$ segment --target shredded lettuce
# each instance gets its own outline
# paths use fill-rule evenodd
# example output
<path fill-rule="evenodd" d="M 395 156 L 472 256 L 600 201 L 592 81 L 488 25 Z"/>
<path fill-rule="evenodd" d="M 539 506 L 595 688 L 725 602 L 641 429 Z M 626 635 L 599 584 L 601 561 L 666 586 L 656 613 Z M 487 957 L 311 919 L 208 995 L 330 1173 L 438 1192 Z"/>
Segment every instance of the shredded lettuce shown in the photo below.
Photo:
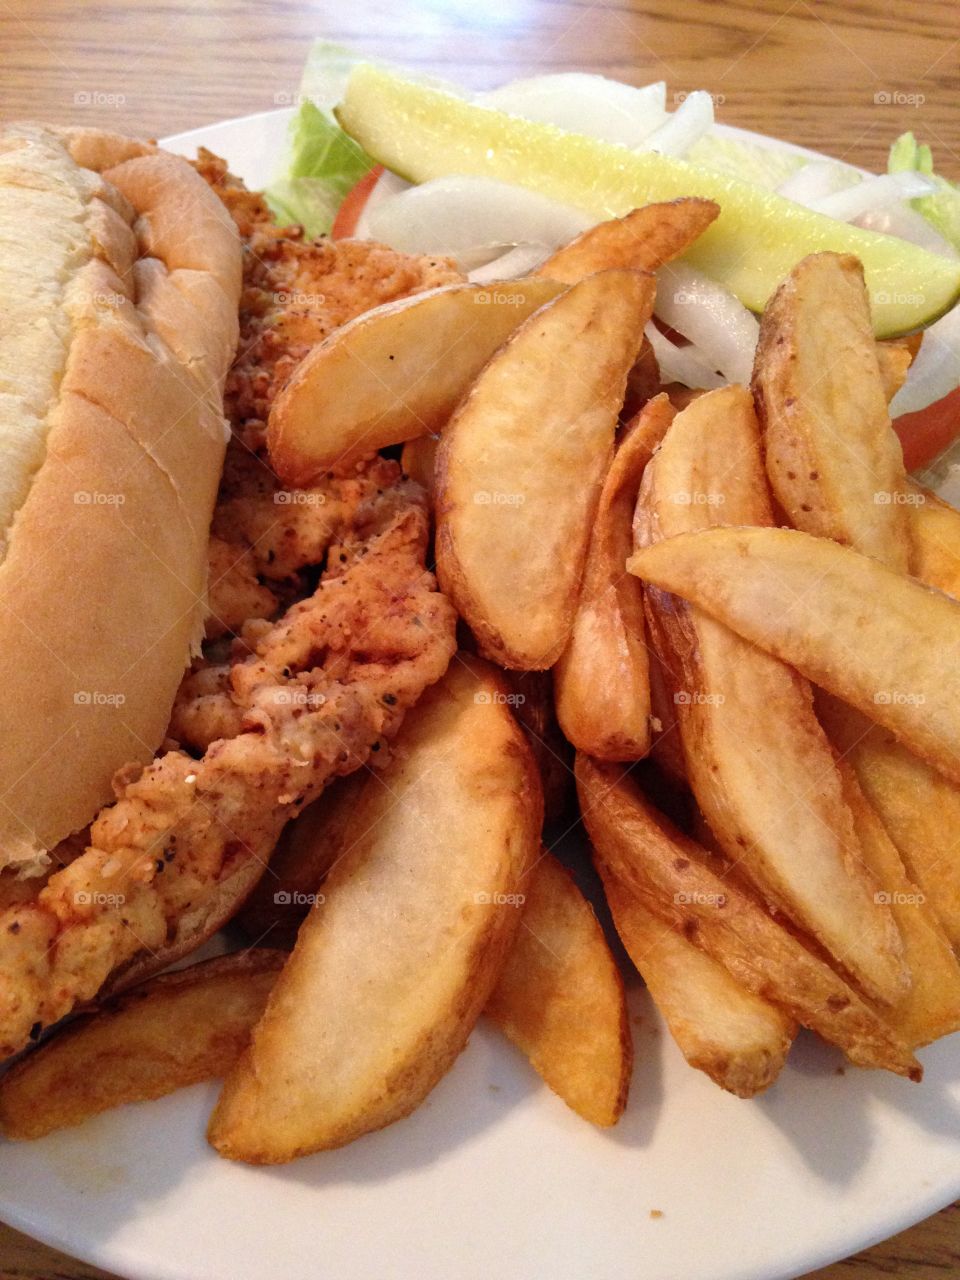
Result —
<path fill-rule="evenodd" d="M 280 225 L 300 224 L 308 236 L 315 237 L 329 232 L 343 197 L 375 163 L 367 153 L 311 100 L 304 100 L 291 124 L 288 161 L 284 174 L 270 185 L 264 192 L 268 205 Z"/>
<path fill-rule="evenodd" d="M 888 172 L 892 173 L 913 170 L 927 175 L 937 184 L 938 190 L 933 194 L 916 198 L 911 202 L 913 208 L 918 212 L 943 236 L 960 251 L 960 190 L 951 182 L 935 173 L 931 148 L 925 144 L 919 144 L 911 131 L 899 137 L 891 146 L 888 163 Z"/>

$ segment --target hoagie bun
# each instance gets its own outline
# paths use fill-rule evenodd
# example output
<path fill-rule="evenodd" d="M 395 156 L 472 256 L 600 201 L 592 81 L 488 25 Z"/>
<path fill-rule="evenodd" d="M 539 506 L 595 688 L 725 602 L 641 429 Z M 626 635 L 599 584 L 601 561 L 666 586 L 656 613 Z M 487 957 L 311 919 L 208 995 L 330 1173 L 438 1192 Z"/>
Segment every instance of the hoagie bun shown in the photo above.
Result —
<path fill-rule="evenodd" d="M 237 339 L 241 260 L 236 227 L 212 191 L 185 161 L 133 140 L 92 130 L 64 131 L 16 123 L 0 131 L 0 568 L 0 867 L 15 865 L 27 874 L 44 866 L 46 850 L 85 825 L 111 796 L 111 775 L 128 761 L 148 762 L 162 741 L 177 686 L 204 627 L 208 533 L 226 442 L 221 390 Z"/>

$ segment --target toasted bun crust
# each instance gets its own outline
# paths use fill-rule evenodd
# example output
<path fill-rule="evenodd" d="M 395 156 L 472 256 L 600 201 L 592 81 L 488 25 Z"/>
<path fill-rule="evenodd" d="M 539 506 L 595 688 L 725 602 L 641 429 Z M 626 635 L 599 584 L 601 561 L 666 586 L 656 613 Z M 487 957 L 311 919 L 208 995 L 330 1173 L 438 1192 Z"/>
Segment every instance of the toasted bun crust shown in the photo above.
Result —
<path fill-rule="evenodd" d="M 0 132 L 0 514 L 0 865 L 18 864 L 24 873 L 43 867 L 45 850 L 87 823 L 111 795 L 111 776 L 124 762 L 149 760 L 162 741 L 177 686 L 204 626 L 207 537 L 226 443 L 221 390 L 237 341 L 241 261 L 236 228 L 215 195 L 186 162 L 144 143 L 95 131 L 56 131 L 33 125 L 12 125 Z"/>

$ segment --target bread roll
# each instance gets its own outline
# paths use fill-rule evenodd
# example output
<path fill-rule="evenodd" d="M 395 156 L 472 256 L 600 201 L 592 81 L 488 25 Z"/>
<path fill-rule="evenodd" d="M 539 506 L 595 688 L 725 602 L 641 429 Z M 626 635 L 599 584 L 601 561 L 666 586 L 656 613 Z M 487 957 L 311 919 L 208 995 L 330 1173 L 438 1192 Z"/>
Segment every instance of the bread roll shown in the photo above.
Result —
<path fill-rule="evenodd" d="M 226 443 L 221 390 L 237 341 L 241 253 L 235 226 L 216 196 L 185 161 L 133 140 L 91 130 L 67 131 L 13 124 L 0 132 L 0 592 L 0 868 L 15 864 L 24 875 L 44 867 L 45 851 L 82 826 L 111 798 L 111 775 L 127 761 L 148 761 L 161 743 L 181 675 L 203 632 L 208 534 Z"/>

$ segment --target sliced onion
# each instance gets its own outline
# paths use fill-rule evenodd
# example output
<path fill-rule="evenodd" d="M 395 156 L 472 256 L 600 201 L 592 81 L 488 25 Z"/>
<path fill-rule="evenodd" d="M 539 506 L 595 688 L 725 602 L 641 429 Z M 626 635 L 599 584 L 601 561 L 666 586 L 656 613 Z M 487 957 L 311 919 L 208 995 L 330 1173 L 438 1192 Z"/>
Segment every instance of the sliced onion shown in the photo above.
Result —
<path fill-rule="evenodd" d="M 638 146 L 668 118 L 665 106 L 666 87 L 663 81 L 637 88 L 597 75 L 581 73 L 562 73 L 523 79 L 478 96 L 476 100 L 480 104 L 531 120 L 555 125 L 560 128 L 631 148 Z"/>
<path fill-rule="evenodd" d="M 956 248 L 940 234 L 925 217 L 907 204 L 900 202 L 862 215 L 852 220 L 857 226 L 884 234 L 891 235 L 948 258 L 956 259 L 959 255 Z"/>
<path fill-rule="evenodd" d="M 690 93 L 657 130 L 647 137 L 639 149 L 643 151 L 654 151 L 664 155 L 681 156 L 714 126 L 713 99 L 709 93 L 699 90 Z"/>
<path fill-rule="evenodd" d="M 675 262 L 659 269 L 655 315 L 692 343 L 711 369 L 719 371 L 727 381 L 749 385 L 759 332 L 759 322 L 733 294 L 707 277 L 684 264 Z"/>
<path fill-rule="evenodd" d="M 777 193 L 807 207 L 813 207 L 813 202 L 838 191 L 860 183 L 861 175 L 852 168 L 833 161 L 811 161 L 789 176 L 776 187 Z"/>
<path fill-rule="evenodd" d="M 517 279 L 531 274 L 551 255 L 551 247 L 541 243 L 529 242 L 508 247 L 505 252 L 500 252 L 483 264 L 468 271 L 468 278 L 471 282 L 480 283 Z"/>
<path fill-rule="evenodd" d="M 849 221 L 868 213 L 913 198 L 930 194 L 935 190 L 934 184 L 919 172 L 903 172 L 870 177 L 856 184 L 811 201 L 807 207 L 842 221 Z"/>
<path fill-rule="evenodd" d="M 474 254 L 478 248 L 535 243 L 554 248 L 570 240 L 595 222 L 594 217 L 524 188 L 482 177 L 452 176 L 432 180 L 400 192 L 377 204 L 364 221 L 364 233 L 402 252 L 448 254 L 457 258 Z"/>
<path fill-rule="evenodd" d="M 357 220 L 353 233 L 353 238 L 366 239 L 373 238 L 369 228 L 369 219 L 377 207 L 393 196 L 412 187 L 410 183 L 388 170 L 383 170 L 370 192 Z"/>
<path fill-rule="evenodd" d="M 778 193 L 804 206 L 853 223 L 865 229 L 894 236 L 946 257 L 958 258 L 957 251 L 925 218 L 908 204 L 914 183 L 902 184 L 903 174 L 864 178 L 851 168 L 831 161 L 814 161 L 791 175 L 776 188 Z M 894 187 L 886 180 L 892 176 L 898 180 Z M 921 189 L 917 194 L 928 194 Z M 925 185 L 926 179 L 919 175 Z"/>
<path fill-rule="evenodd" d="M 960 305 L 925 330 L 917 357 L 910 367 L 904 384 L 893 398 L 890 407 L 891 417 L 919 410 L 940 399 L 960 385 Z"/>
<path fill-rule="evenodd" d="M 711 390 L 724 385 L 724 380 L 701 355 L 694 345 L 682 347 L 676 345 L 651 322 L 646 326 L 645 334 L 650 342 L 657 360 L 662 383 L 678 382 L 690 388 Z"/>

